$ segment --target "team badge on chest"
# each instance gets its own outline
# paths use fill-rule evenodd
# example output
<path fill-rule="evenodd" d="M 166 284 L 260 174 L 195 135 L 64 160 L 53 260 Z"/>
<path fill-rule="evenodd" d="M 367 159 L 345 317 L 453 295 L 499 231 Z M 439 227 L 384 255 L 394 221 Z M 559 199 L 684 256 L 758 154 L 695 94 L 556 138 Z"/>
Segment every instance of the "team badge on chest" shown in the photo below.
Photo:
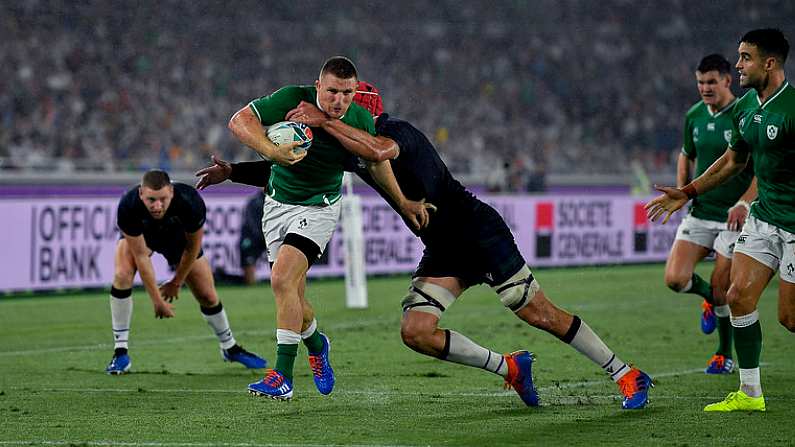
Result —
<path fill-rule="evenodd" d="M 774 125 L 768 125 L 766 129 L 767 131 L 767 137 L 771 140 L 775 140 L 776 137 L 778 133 L 778 127 Z"/>

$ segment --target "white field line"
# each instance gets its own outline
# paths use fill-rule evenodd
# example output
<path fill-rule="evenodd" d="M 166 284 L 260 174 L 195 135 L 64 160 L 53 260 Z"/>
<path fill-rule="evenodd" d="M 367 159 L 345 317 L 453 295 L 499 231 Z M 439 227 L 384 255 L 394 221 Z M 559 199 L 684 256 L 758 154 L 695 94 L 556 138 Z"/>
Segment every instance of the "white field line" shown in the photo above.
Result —
<path fill-rule="evenodd" d="M 245 394 L 245 389 L 198 389 L 192 388 L 186 389 L 178 388 L 61 388 L 36 388 L 36 392 L 66 392 L 89 393 L 145 393 L 198 394 Z M 337 390 L 333 395 L 376 397 L 401 396 L 414 396 L 418 397 L 431 396 L 470 397 L 491 397 L 514 396 L 514 392 L 509 390 L 494 392 L 443 392 L 427 391 L 423 392 L 411 391 L 379 390 Z M 610 383 L 608 379 L 573 382 L 567 382 L 537 388 L 539 393 L 544 394 L 562 390 L 600 386 Z M 658 378 L 673 377 L 698 373 L 703 374 L 703 368 L 649 374 L 653 379 Z M 703 399 L 705 396 L 655 396 L 655 399 Z M 617 395 L 595 395 L 581 396 L 585 398 L 604 398 L 617 399 Z M 17 391 L 32 391 L 26 387 L 12 387 L 8 390 Z M 308 393 L 300 398 L 328 398 Z M 763 367 L 771 364 L 762 363 Z"/>

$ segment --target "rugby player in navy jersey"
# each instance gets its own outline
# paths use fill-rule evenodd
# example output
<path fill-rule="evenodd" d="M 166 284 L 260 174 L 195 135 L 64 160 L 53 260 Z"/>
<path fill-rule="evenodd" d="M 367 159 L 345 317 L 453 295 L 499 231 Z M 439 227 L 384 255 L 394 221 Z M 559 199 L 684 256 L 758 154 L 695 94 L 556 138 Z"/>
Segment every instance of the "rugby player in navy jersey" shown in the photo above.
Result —
<path fill-rule="evenodd" d="M 183 283 L 188 285 L 199 304 L 201 313 L 218 339 L 223 360 L 238 362 L 249 368 L 265 368 L 266 361 L 238 345 L 232 334 L 226 313 L 217 295 L 210 266 L 201 249 L 206 211 L 205 203 L 193 187 L 179 183 L 172 183 L 167 173 L 160 170 L 149 170 L 143 177 L 141 184 L 129 190 L 120 200 L 117 215 L 117 224 L 122 234 L 115 249 L 114 278 L 111 290 L 110 304 L 115 348 L 113 357 L 106 369 L 106 373 L 114 375 L 127 373 L 131 366 L 128 343 L 133 304 L 131 296 L 134 277 L 137 271 L 153 305 L 156 318 L 171 318 L 175 316 L 172 306 Z M 161 253 L 175 272 L 173 278 L 158 287 L 150 256 L 155 252 Z"/>
<path fill-rule="evenodd" d="M 349 167 L 384 198 L 396 210 L 426 246 L 402 305 L 401 337 L 406 345 L 417 352 L 451 362 L 483 369 L 502 376 L 508 385 L 513 387 L 527 406 L 538 406 L 539 400 L 532 378 L 533 355 L 526 350 L 504 355 L 483 347 L 456 331 L 438 327 L 440 317 L 468 287 L 483 283 L 490 285 L 503 304 L 528 324 L 553 334 L 601 367 L 618 385 L 624 397 L 622 409 L 639 409 L 645 407 L 652 382 L 649 376 L 619 359 L 583 320 L 560 309 L 548 300 L 523 258 L 506 223 L 492 207 L 479 200 L 453 177 L 426 136 L 409 123 L 384 114 L 381 98 L 374 86 L 361 82 L 354 101 L 376 116 L 376 137 L 331 119 L 314 105 L 304 102 L 287 114 L 286 119 L 304 123 L 327 132 L 336 138 L 355 156 L 368 161 L 390 160 L 391 168 L 399 186 L 408 201 L 425 201 L 432 214 L 408 215 L 399 212 L 405 204 L 396 203 L 369 175 L 366 169 L 353 157 Z M 258 186 L 265 186 L 269 162 L 229 163 L 213 158 L 214 164 L 197 172 L 199 189 L 227 180 Z"/>

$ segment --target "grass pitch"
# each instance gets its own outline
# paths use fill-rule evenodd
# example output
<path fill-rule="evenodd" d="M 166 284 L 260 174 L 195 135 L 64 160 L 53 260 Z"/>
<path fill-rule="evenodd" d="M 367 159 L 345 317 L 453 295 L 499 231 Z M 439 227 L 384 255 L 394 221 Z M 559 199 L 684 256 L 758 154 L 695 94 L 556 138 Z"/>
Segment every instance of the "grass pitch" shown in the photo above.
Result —
<path fill-rule="evenodd" d="M 442 317 L 442 326 L 456 329 L 485 346 L 501 352 L 528 349 L 536 353 L 535 376 L 543 404 L 540 408 L 526 408 L 513 391 L 503 391 L 500 378 L 485 372 L 424 357 L 403 346 L 399 337 L 400 301 L 409 283 L 406 277 L 369 280 L 370 309 L 351 310 L 344 308 L 344 284 L 337 280 L 309 282 L 308 295 L 315 306 L 320 326 L 332 339 L 332 363 L 337 374 L 337 387 L 330 396 L 320 396 L 314 389 L 303 346 L 296 361 L 295 398 L 289 403 L 249 396 L 244 388 L 261 375 L 221 361 L 218 347 L 187 288 L 182 291 L 175 320 L 154 320 L 150 302 L 141 288 L 136 289 L 130 349 L 134 373 L 113 378 L 102 373 L 113 352 L 107 293 L 81 293 L 26 297 L 0 296 L 0 446 L 35 445 L 194 447 L 214 446 L 395 445 L 408 446 L 431 445 L 794 445 L 795 338 L 777 323 L 775 283 L 767 290 L 759 305 L 764 336 L 762 378 L 769 411 L 763 414 L 709 414 L 701 411 L 704 405 L 721 399 L 738 387 L 738 376 L 707 377 L 702 371 L 717 342 L 717 335 L 704 336 L 698 328 L 699 300 L 693 295 L 676 295 L 662 285 L 662 265 L 539 270 L 536 274 L 547 294 L 557 304 L 581 316 L 623 360 L 635 363 L 656 379 L 649 406 L 643 411 L 621 411 L 618 388 L 594 365 L 554 337 L 525 325 L 504 309 L 486 286 L 472 289 Z M 275 349 L 274 312 L 270 288 L 266 285 L 218 288 L 238 342 L 272 361 Z M 698 268 L 708 278 L 710 263 Z"/>

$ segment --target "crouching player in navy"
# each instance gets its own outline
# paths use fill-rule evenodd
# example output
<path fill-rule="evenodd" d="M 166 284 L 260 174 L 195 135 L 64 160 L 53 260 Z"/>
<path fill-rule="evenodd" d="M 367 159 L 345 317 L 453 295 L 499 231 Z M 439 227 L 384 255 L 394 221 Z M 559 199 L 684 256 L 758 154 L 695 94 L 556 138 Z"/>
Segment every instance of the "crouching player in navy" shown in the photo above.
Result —
<path fill-rule="evenodd" d="M 144 175 L 141 184 L 129 190 L 120 200 L 117 215 L 117 225 L 122 234 L 116 248 L 110 302 L 115 348 L 113 357 L 106 369 L 107 374 L 124 374 L 130 370 L 131 362 L 128 352 L 128 343 L 133 304 L 131 295 L 134 277 L 137 271 L 153 305 L 156 318 L 171 318 L 175 316 L 172 303 L 176 298 L 183 283 L 187 284 L 200 306 L 201 313 L 219 340 L 223 360 L 240 363 L 249 368 L 264 368 L 267 361 L 243 349 L 234 338 L 225 312 L 216 292 L 210 266 L 201 249 L 206 210 L 203 200 L 195 189 L 185 184 L 171 182 L 167 172 L 152 169 Z M 174 277 L 158 288 L 150 256 L 154 252 L 162 253 L 174 271 Z"/>

